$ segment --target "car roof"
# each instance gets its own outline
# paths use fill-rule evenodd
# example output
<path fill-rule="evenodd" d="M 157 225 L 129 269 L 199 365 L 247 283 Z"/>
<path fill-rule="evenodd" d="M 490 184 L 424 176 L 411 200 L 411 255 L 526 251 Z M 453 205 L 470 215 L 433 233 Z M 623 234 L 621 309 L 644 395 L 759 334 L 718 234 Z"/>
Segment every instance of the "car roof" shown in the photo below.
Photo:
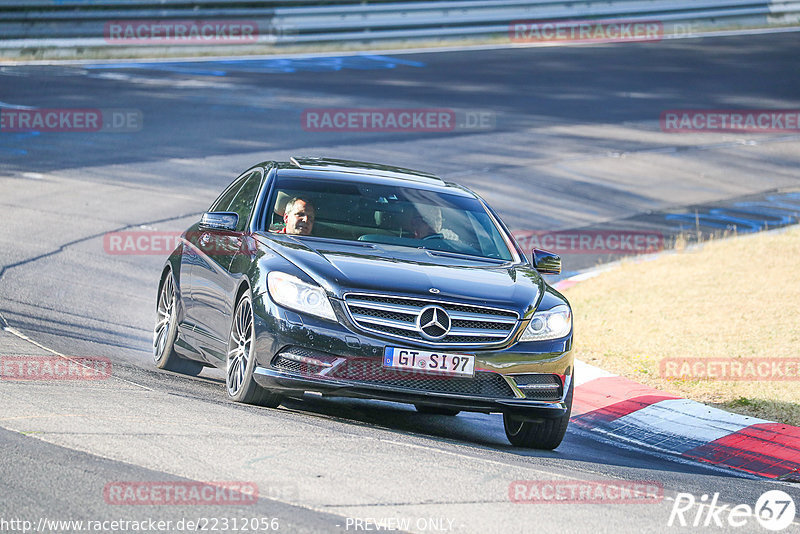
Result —
<path fill-rule="evenodd" d="M 431 173 L 400 167 L 381 164 L 350 160 L 303 156 L 305 157 L 291 157 L 289 161 L 295 168 L 306 170 L 333 171 L 401 179 L 424 183 L 443 184 L 442 179 Z"/>
<path fill-rule="evenodd" d="M 406 168 L 388 165 L 349 160 L 315 157 L 293 157 L 287 162 L 273 162 L 272 166 L 276 167 L 280 176 L 296 178 L 306 178 L 377 183 L 389 185 L 406 185 L 436 191 L 475 197 L 474 193 L 466 188 L 454 183 L 446 182 L 434 174 Z"/>

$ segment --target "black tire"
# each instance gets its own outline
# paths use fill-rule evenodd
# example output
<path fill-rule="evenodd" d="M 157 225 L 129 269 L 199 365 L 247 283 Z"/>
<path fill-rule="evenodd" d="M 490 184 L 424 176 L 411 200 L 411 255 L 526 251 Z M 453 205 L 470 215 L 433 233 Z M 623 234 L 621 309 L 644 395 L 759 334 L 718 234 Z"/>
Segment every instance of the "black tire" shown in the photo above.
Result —
<path fill-rule="evenodd" d="M 154 328 L 153 345 L 153 354 L 154 362 L 157 368 L 194 376 L 198 375 L 204 367 L 202 363 L 182 358 L 175 352 L 174 346 L 178 331 L 177 320 L 177 295 L 175 290 L 176 284 L 171 270 L 168 270 L 163 278 L 157 301 L 156 312 L 156 324 Z"/>
<path fill-rule="evenodd" d="M 507 437 L 511 444 L 518 447 L 549 450 L 557 448 L 561 443 L 568 427 L 571 411 L 574 387 L 570 386 L 566 401 L 568 412 L 561 417 L 550 419 L 546 419 L 541 422 L 532 422 L 507 414 L 503 415 L 504 426 Z"/>
<path fill-rule="evenodd" d="M 459 414 L 461 410 L 446 407 L 417 404 L 413 405 L 419 413 L 436 415 L 453 416 Z"/>
<path fill-rule="evenodd" d="M 255 342 L 254 318 L 251 297 L 246 290 L 239 298 L 235 307 L 230 331 L 226 361 L 226 391 L 230 399 L 237 402 L 275 408 L 280 405 L 282 398 L 257 384 L 253 377 L 255 366 Z"/>

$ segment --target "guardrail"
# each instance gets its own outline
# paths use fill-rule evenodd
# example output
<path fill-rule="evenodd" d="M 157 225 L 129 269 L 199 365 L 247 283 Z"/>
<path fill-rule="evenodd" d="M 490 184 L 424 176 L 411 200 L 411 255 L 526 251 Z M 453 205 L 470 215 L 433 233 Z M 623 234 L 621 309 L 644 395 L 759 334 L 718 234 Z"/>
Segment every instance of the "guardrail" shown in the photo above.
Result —
<path fill-rule="evenodd" d="M 0 48 L 53 47 L 121 47 L 174 44 L 158 38 L 140 39 L 133 34 L 124 40 L 124 34 L 112 35 L 109 24 L 117 23 L 128 29 L 135 23 L 147 22 L 174 25 L 190 21 L 241 23 L 248 24 L 248 40 L 239 42 L 229 37 L 225 42 L 210 42 L 205 44 L 243 45 L 253 47 L 316 43 L 433 40 L 508 37 L 510 25 L 519 20 L 547 21 L 609 19 L 624 19 L 628 21 L 654 21 L 674 25 L 690 22 L 703 29 L 800 23 L 800 2 L 768 0 L 554 0 L 352 1 L 315 2 L 304 0 L 261 2 L 234 0 L 0 0 Z M 201 35 L 190 44 L 204 44 Z"/>

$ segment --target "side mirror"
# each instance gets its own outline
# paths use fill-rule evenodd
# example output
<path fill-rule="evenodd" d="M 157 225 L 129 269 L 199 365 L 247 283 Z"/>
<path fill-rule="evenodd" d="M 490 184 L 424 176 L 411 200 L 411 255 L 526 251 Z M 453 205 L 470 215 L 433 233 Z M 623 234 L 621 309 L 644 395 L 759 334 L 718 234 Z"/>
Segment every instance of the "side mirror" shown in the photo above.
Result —
<path fill-rule="evenodd" d="M 233 212 L 207 212 L 202 215 L 200 223 L 200 228 L 218 230 L 235 231 L 238 223 L 238 214 Z"/>
<path fill-rule="evenodd" d="M 561 258 L 557 254 L 534 248 L 532 252 L 533 267 L 542 274 L 552 274 L 556 275 L 561 273 Z"/>

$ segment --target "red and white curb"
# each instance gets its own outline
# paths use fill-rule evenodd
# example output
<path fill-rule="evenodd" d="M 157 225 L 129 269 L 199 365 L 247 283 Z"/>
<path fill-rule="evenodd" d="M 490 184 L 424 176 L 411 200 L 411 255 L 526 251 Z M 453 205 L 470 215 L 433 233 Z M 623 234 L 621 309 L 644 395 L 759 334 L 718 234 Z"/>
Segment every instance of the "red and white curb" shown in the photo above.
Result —
<path fill-rule="evenodd" d="M 571 422 L 584 429 L 625 442 L 657 450 L 664 453 L 774 479 L 800 481 L 800 427 L 731 413 L 642 385 L 580 361 L 576 361 L 575 372 L 576 381 Z M 599 271 L 589 271 L 553 285 L 560 290 L 597 275 Z"/>

